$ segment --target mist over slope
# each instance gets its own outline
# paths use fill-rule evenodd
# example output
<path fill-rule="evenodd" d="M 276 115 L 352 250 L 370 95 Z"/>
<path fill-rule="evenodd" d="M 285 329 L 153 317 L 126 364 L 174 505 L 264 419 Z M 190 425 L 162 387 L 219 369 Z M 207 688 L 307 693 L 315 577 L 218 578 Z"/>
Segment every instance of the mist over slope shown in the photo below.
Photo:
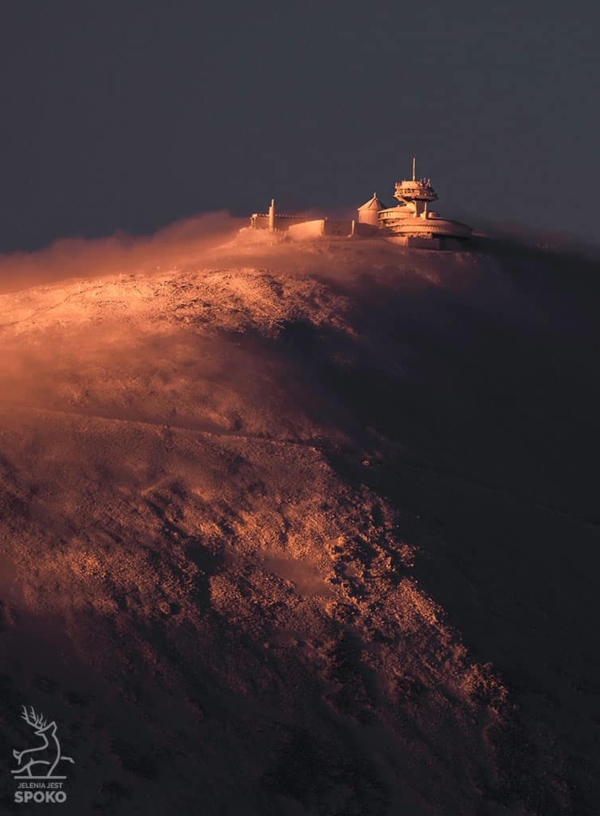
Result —
<path fill-rule="evenodd" d="M 74 758 L 64 812 L 299 814 L 586 814 L 598 809 L 599 667 L 594 643 L 598 606 L 598 516 L 594 474 L 598 444 L 597 262 L 498 242 L 463 253 L 409 252 L 376 240 L 299 245 L 243 243 L 186 245 L 171 266 L 145 254 L 132 272 L 120 262 L 62 282 L 56 265 L 50 283 L 1 295 L 0 510 L 0 681 L 4 692 L 0 753 L 7 758 L 28 739 L 18 718 L 22 702 L 56 717 Z M 2 793 L 5 811 L 17 810 L 8 773 Z"/>

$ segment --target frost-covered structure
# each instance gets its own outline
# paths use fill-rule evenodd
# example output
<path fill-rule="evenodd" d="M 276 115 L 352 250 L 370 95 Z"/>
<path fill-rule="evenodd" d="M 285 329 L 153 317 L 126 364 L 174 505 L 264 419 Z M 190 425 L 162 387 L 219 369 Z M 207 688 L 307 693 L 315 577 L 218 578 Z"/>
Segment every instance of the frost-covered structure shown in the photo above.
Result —
<path fill-rule="evenodd" d="M 437 200 L 438 196 L 429 178 L 416 179 L 416 160 L 413 159 L 412 178 L 396 182 L 394 196 L 399 202 L 395 207 L 386 207 L 375 194 L 357 210 L 357 218 L 342 220 L 323 218 L 315 219 L 300 215 L 282 214 L 276 212 L 275 201 L 271 201 L 268 213 L 254 213 L 250 220 L 250 228 L 256 230 L 264 229 L 272 232 L 286 232 L 291 239 L 307 239 L 326 236 L 351 237 L 356 236 L 371 237 L 375 236 L 384 237 L 402 245 L 437 249 L 457 247 L 472 234 L 472 228 L 464 224 L 444 218 L 438 213 L 430 208 L 430 204 Z"/>

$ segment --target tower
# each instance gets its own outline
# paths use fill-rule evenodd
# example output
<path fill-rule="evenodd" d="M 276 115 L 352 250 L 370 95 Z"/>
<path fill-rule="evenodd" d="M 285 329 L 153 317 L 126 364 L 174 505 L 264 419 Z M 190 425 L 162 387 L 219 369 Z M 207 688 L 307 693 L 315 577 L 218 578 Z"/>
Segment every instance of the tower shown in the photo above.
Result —
<path fill-rule="evenodd" d="M 431 184 L 431 180 L 427 178 L 416 180 L 416 158 L 413 158 L 412 179 L 400 182 L 396 182 L 394 197 L 402 203 L 408 206 L 412 211 L 415 217 L 421 217 L 427 219 L 428 215 L 428 204 L 438 199 L 437 194 Z"/>
<path fill-rule="evenodd" d="M 268 218 L 268 230 L 271 232 L 275 231 L 276 218 L 275 211 L 275 201 L 276 200 L 272 199 L 269 207 Z"/>

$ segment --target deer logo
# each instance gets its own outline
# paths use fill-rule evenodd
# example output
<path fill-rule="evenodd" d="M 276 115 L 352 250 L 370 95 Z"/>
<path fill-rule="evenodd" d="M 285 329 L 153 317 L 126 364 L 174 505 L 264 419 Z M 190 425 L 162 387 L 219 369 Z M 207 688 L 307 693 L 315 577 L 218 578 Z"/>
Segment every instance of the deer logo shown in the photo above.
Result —
<path fill-rule="evenodd" d="M 75 763 L 72 758 L 62 755 L 60 743 L 57 736 L 57 726 L 55 722 L 46 722 L 41 714 L 37 715 L 33 707 L 29 710 L 23 705 L 22 717 L 34 730 L 36 735 L 42 739 L 43 743 L 37 747 L 21 751 L 13 750 L 13 754 L 20 767 L 10 772 L 17 775 L 14 779 L 65 779 L 65 776 L 53 776 L 54 772 L 60 761 Z"/>

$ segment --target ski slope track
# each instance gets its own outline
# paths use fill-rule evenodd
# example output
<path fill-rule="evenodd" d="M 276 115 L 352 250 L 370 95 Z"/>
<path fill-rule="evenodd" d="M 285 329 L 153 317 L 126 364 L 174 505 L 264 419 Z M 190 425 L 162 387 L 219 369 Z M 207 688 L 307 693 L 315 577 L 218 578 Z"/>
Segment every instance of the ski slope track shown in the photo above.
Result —
<path fill-rule="evenodd" d="M 543 816 L 600 813 L 600 662 L 595 645 L 599 606 L 600 520 L 597 498 L 600 261 L 564 251 L 495 241 L 461 252 L 410 251 L 373 240 L 304 244 L 244 243 L 236 239 L 169 268 L 81 276 L 20 289 L 13 279 L 0 296 L 0 745 L 2 813 L 38 813 L 40 807 L 14 803 L 13 749 L 27 747 L 20 705 L 31 705 L 57 722 L 70 765 L 63 814 L 164 814 L 326 816 Z"/>

